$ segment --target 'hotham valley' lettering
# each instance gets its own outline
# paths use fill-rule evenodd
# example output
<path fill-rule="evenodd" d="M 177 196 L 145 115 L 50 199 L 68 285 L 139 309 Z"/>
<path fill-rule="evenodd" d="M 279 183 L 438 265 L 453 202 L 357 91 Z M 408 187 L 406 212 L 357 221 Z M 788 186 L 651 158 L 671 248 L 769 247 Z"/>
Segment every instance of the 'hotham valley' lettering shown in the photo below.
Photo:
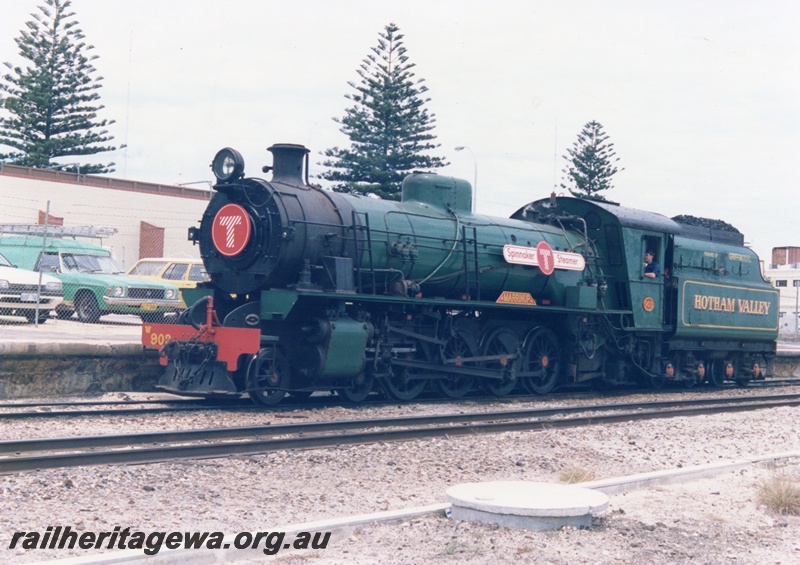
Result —
<path fill-rule="evenodd" d="M 771 304 L 769 301 L 765 301 L 749 299 L 735 299 L 730 297 L 726 297 L 702 295 L 694 295 L 694 309 L 699 310 L 729 313 L 737 313 L 768 316 Z"/>

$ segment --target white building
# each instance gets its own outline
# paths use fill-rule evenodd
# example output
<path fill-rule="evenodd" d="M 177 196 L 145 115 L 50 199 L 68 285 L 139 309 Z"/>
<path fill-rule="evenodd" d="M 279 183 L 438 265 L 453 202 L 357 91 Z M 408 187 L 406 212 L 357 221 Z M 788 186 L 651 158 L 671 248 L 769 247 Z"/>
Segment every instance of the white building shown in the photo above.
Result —
<path fill-rule="evenodd" d="M 780 318 L 779 322 L 781 338 L 800 338 L 800 333 L 798 329 L 798 311 L 800 304 L 800 247 L 790 247 L 775 247 L 772 251 L 772 261 L 768 269 L 765 269 L 764 275 L 780 293 Z"/>
<path fill-rule="evenodd" d="M 154 257 L 199 258 L 199 248 L 187 240 L 188 227 L 197 226 L 210 196 L 208 189 L 153 184 L 93 175 L 80 175 L 52 170 L 24 167 L 0 163 L 0 224 L 40 224 L 74 226 L 108 227 L 117 230 L 114 235 L 89 242 L 101 245 L 110 250 L 115 260 L 127 271 L 139 258 Z M 45 218 L 49 206 L 49 216 Z"/>

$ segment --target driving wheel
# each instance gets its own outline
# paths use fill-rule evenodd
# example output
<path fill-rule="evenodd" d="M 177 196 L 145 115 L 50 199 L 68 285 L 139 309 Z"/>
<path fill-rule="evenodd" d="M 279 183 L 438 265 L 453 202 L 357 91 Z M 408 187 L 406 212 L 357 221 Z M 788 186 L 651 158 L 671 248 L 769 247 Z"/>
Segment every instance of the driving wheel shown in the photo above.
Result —
<path fill-rule="evenodd" d="M 349 385 L 345 388 L 337 389 L 336 393 L 350 402 L 356 403 L 361 402 L 368 397 L 372 390 L 374 382 L 374 377 L 362 371 L 352 379 Z"/>
<path fill-rule="evenodd" d="M 519 368 L 519 358 L 509 358 L 493 361 L 487 361 L 482 364 L 484 368 L 495 370 L 503 378 L 495 379 L 486 377 L 483 384 L 487 391 L 496 396 L 500 397 L 510 394 L 518 384 L 516 373 Z M 519 340 L 514 332 L 505 328 L 497 328 L 486 335 L 482 344 L 482 356 L 515 355 L 519 345 Z"/>
<path fill-rule="evenodd" d="M 537 394 L 546 394 L 552 391 L 557 384 L 560 364 L 558 340 L 555 334 L 546 328 L 539 327 L 531 330 L 524 340 L 524 353 L 522 361 L 522 371 L 525 376 L 522 382 L 528 391 Z"/>
<path fill-rule="evenodd" d="M 254 402 L 263 405 L 274 405 L 281 401 L 287 394 L 286 387 L 288 383 L 289 369 L 287 361 L 281 352 L 273 346 L 263 348 L 252 358 L 247 371 L 247 384 L 248 394 Z"/>
<path fill-rule="evenodd" d="M 445 362 L 445 366 L 456 367 L 463 367 L 461 359 L 476 356 L 477 345 L 462 332 L 458 332 L 447 341 L 442 350 L 442 357 Z M 467 394 L 473 387 L 475 380 L 473 376 L 454 373 L 447 373 L 435 381 L 435 386 L 440 393 L 449 398 L 460 398 Z"/>
<path fill-rule="evenodd" d="M 420 369 L 393 364 L 391 368 L 391 372 L 390 376 L 382 381 L 383 388 L 388 396 L 395 399 L 405 401 L 412 400 L 421 394 L 425 387 L 427 380 Z M 416 352 L 407 354 L 406 358 L 410 360 L 425 361 L 429 361 L 429 356 L 423 343 L 418 343 L 416 347 Z"/>

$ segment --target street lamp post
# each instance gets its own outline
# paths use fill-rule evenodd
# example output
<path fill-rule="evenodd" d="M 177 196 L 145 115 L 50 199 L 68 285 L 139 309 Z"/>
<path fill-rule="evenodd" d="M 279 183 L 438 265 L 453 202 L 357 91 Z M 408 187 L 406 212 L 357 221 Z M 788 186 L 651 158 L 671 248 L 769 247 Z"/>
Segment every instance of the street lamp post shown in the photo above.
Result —
<path fill-rule="evenodd" d="M 798 331 L 800 323 L 800 313 L 798 310 L 798 305 L 800 301 L 800 280 L 794 280 L 793 285 L 796 290 L 796 295 L 794 316 L 795 328 L 795 340 L 797 340 L 799 335 Z"/>
<path fill-rule="evenodd" d="M 472 195 L 471 210 L 473 213 L 476 211 L 477 191 L 477 183 L 478 173 L 477 160 L 473 151 L 470 147 L 466 146 L 459 146 L 455 147 L 456 151 L 468 150 L 473 160 L 474 170 L 474 180 L 472 190 Z"/>
<path fill-rule="evenodd" d="M 213 191 L 213 184 L 211 181 L 205 180 L 203 181 L 195 181 L 177 184 L 177 186 L 187 186 L 199 184 L 205 184 L 208 186 L 209 190 L 209 199 L 211 199 Z"/>
<path fill-rule="evenodd" d="M 80 182 L 80 168 L 81 164 L 76 162 L 74 163 L 59 164 L 59 166 L 63 169 L 64 167 L 75 166 L 76 168 L 76 182 Z"/>

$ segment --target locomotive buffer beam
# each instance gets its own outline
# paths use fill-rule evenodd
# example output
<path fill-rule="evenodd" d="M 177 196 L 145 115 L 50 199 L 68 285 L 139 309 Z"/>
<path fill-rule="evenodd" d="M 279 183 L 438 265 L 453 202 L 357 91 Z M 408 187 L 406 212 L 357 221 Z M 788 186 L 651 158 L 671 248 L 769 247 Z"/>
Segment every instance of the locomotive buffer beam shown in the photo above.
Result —
<path fill-rule="evenodd" d="M 195 366 L 183 365 L 171 362 L 154 388 L 181 395 L 212 396 L 237 396 L 241 394 L 229 377 L 226 364 L 214 361 Z"/>

